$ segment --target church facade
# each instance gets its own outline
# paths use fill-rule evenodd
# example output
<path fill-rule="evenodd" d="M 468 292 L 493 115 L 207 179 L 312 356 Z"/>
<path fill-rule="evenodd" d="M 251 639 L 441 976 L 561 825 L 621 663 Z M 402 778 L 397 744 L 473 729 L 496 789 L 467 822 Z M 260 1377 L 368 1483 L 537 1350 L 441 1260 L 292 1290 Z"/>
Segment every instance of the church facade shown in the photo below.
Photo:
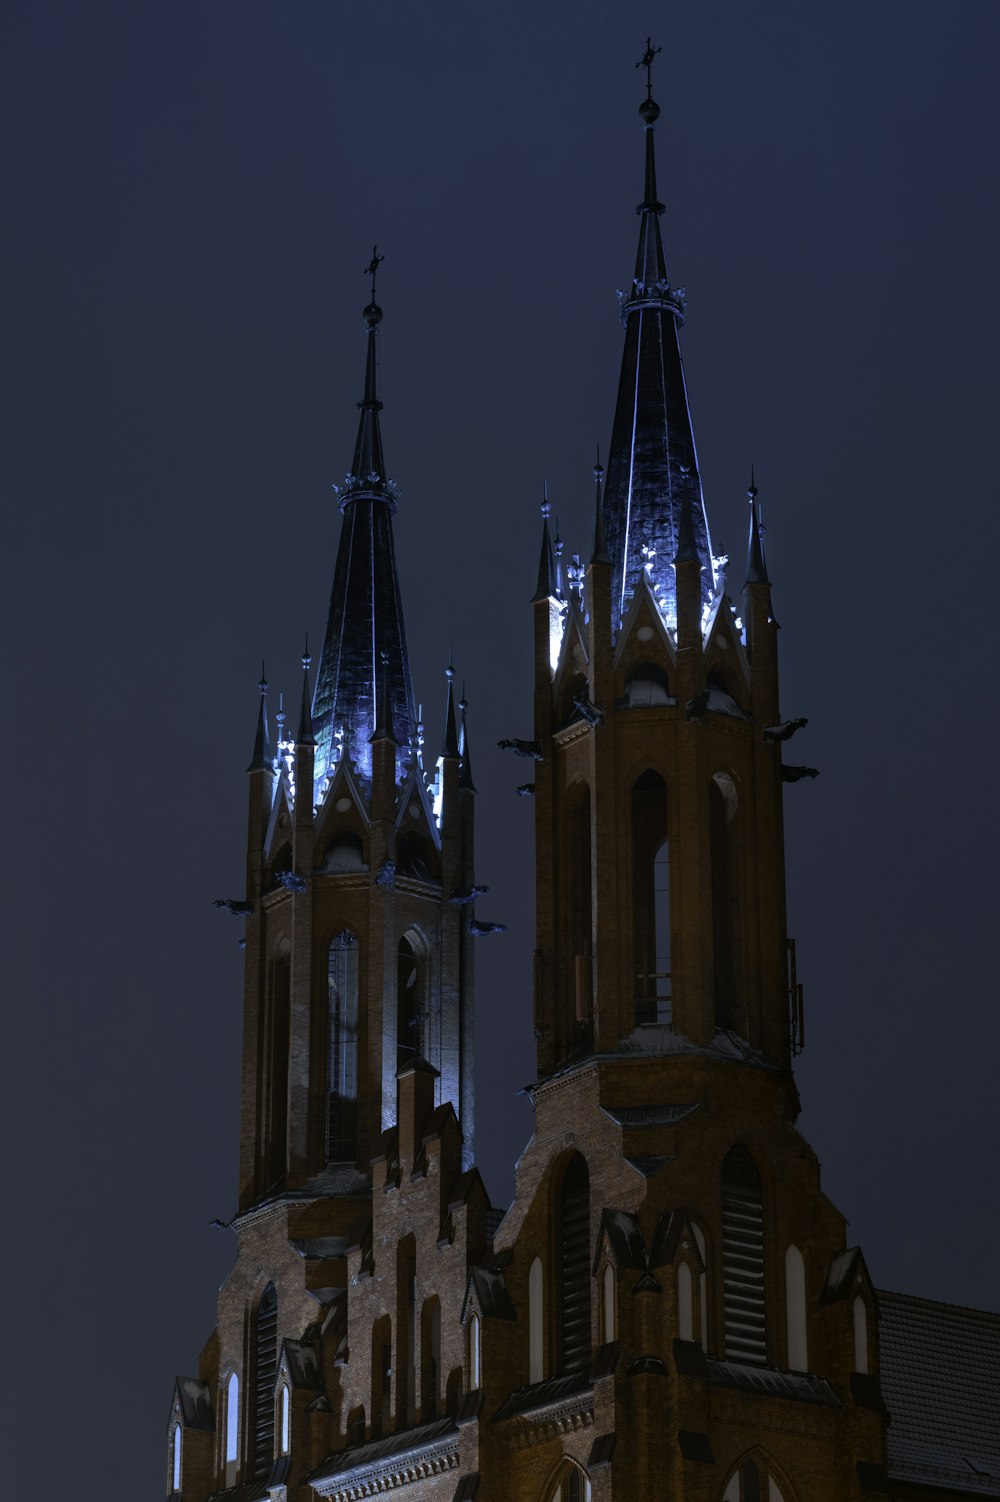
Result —
<path fill-rule="evenodd" d="M 591 556 L 567 562 L 545 514 L 534 598 L 533 739 L 511 743 L 535 806 L 537 911 L 531 997 L 521 1011 L 537 1042 L 534 1134 L 519 1163 L 511 1207 L 495 1210 L 474 1162 L 473 961 L 490 923 L 476 915 L 475 783 L 465 705 L 448 675 L 443 729 L 426 736 L 413 696 L 391 526 L 397 498 L 382 452 L 376 354 L 380 320 L 373 257 L 365 381 L 353 464 L 338 494 L 343 526 L 325 635 L 314 678 L 307 654 L 297 724 L 270 723 L 264 682 L 249 770 L 246 897 L 226 904 L 246 918 L 241 1148 L 236 1260 L 195 1375 L 176 1379 L 168 1423 L 166 1493 L 177 1502 L 340 1502 L 392 1491 L 404 1502 L 838 1502 L 847 1498 L 1000 1498 L 1000 1317 L 878 1291 L 821 1184 L 818 1159 L 798 1131 L 793 1059 L 802 1042 L 802 994 L 785 925 L 783 787 L 814 773 L 789 757 L 803 722 L 781 716 L 777 638 L 756 488 L 750 484 L 745 589 L 734 602 L 712 547 L 679 349 L 685 304 L 667 274 L 653 149 L 658 108 L 649 85 L 640 110 L 646 155 L 635 274 L 621 301 L 624 355 L 606 471 L 597 463 Z"/>

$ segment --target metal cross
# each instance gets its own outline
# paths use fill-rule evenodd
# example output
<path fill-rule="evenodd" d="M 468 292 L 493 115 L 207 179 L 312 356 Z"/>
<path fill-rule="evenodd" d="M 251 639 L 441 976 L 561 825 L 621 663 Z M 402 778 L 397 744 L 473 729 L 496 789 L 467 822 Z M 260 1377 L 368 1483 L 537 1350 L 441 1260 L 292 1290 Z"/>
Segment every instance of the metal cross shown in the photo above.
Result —
<path fill-rule="evenodd" d="M 645 53 L 635 66 L 639 68 L 645 67 L 647 74 L 647 96 L 651 98 L 652 89 L 651 80 L 651 70 L 656 55 L 662 51 L 662 47 L 654 47 L 651 42 L 651 38 L 647 35 Z"/>
<path fill-rule="evenodd" d="M 377 245 L 373 247 L 371 262 L 364 269 L 364 274 L 371 276 L 371 299 L 374 304 L 375 298 L 375 289 L 376 275 L 378 267 L 384 260 L 384 256 L 378 254 Z"/>

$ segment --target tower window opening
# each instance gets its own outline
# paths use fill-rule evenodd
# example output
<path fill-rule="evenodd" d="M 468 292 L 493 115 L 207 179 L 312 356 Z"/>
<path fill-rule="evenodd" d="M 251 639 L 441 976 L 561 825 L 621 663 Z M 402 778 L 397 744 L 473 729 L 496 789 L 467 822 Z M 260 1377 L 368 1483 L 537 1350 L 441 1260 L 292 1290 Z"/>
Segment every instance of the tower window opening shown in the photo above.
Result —
<path fill-rule="evenodd" d="M 785 1255 L 787 1359 L 789 1369 L 795 1371 L 808 1371 L 808 1346 L 807 1335 L 805 1267 L 802 1254 L 796 1246 L 790 1244 Z"/>
<path fill-rule="evenodd" d="M 274 1389 L 277 1369 L 277 1298 L 274 1286 L 269 1283 L 262 1293 L 257 1307 L 255 1327 L 254 1462 L 254 1475 L 257 1480 L 269 1474 L 274 1457 L 275 1415 Z"/>
<path fill-rule="evenodd" d="M 575 1016 L 578 1026 L 589 1024 L 592 1014 L 592 912 L 591 817 L 590 791 L 586 789 L 581 800 L 570 814 L 570 910 L 571 944 L 574 961 L 575 1001 Z"/>
<path fill-rule="evenodd" d="M 635 782 L 632 793 L 633 896 L 633 928 L 636 979 L 635 998 L 635 1025 L 668 1024 L 672 1021 L 672 971 L 670 917 L 670 867 L 667 822 L 667 795 L 665 782 L 656 772 L 648 771 Z"/>
<path fill-rule="evenodd" d="M 384 1438 L 390 1431 L 392 1386 L 392 1359 L 391 1320 L 387 1315 L 375 1321 L 372 1333 L 372 1363 L 371 1368 L 372 1390 L 372 1439 Z"/>
<path fill-rule="evenodd" d="M 571 1160 L 565 1172 L 558 1202 L 558 1239 L 561 1267 L 560 1352 L 563 1376 L 583 1371 L 589 1367 L 591 1358 L 591 1280 L 589 1174 L 586 1161 L 577 1153 Z"/>
<path fill-rule="evenodd" d="M 436 1295 L 425 1301 L 421 1313 L 421 1399 L 422 1419 L 425 1423 L 437 1418 L 440 1400 L 441 1322 L 440 1302 Z"/>
<path fill-rule="evenodd" d="M 342 831 L 334 838 L 327 853 L 323 869 L 329 874 L 339 874 L 351 872 L 360 872 L 365 870 L 363 843 L 359 835 L 351 831 Z"/>
<path fill-rule="evenodd" d="M 667 674 L 659 667 L 652 663 L 643 663 L 632 672 L 626 686 L 626 701 L 629 708 L 664 706 L 675 702 L 670 698 Z"/>
<path fill-rule="evenodd" d="M 724 1296 L 725 1352 L 727 1359 L 762 1364 L 767 1362 L 765 1309 L 763 1203 L 760 1176 L 750 1154 L 741 1146 L 736 1146 L 726 1157 L 722 1171 L 722 1252 Z"/>
<path fill-rule="evenodd" d="M 345 930 L 333 939 L 328 950 L 328 1087 L 327 1154 L 330 1161 L 353 1161 L 356 1154 L 357 1107 L 359 954 L 357 938 L 350 931 Z"/>
<path fill-rule="evenodd" d="M 609 1343 L 615 1340 L 617 1333 L 615 1273 L 611 1262 L 606 1262 L 602 1270 L 600 1287 L 601 1309 L 601 1338 L 603 1343 Z"/>
<path fill-rule="evenodd" d="M 421 1054 L 423 1045 L 421 1022 L 420 965 L 417 954 L 407 939 L 403 938 L 399 942 L 397 960 L 397 1067 L 403 1067 Z"/>
<path fill-rule="evenodd" d="M 287 949 L 282 949 L 272 961 L 270 979 L 270 1003 L 267 1014 L 267 1048 L 265 1057 L 269 1060 L 270 1081 L 267 1096 L 268 1115 L 264 1148 L 267 1188 L 279 1184 L 284 1178 L 286 1166 L 288 1084 L 290 1037 L 290 956 Z"/>
<path fill-rule="evenodd" d="M 731 1030 L 736 1022 L 736 985 L 738 973 L 739 933 L 739 868 L 737 855 L 738 803 L 733 779 L 726 773 L 716 773 L 712 779 L 709 792 L 710 834 L 710 857 L 712 893 L 714 995 L 715 1026 L 721 1030 Z"/>
<path fill-rule="evenodd" d="M 860 1374 L 866 1374 L 870 1371 L 867 1307 L 863 1298 L 859 1295 L 853 1300 L 853 1316 L 855 1359 L 855 1370 Z"/>

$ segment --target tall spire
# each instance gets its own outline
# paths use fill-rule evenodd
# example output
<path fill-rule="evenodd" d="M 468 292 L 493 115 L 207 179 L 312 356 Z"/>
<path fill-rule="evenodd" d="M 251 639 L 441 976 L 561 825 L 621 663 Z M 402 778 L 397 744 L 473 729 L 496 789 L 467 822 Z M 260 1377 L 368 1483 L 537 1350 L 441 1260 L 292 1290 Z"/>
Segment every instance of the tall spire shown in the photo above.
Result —
<path fill-rule="evenodd" d="M 316 745 L 310 707 L 311 703 L 309 672 L 311 664 L 307 635 L 302 657 L 303 679 L 298 733 L 297 740 L 297 745 Z"/>
<path fill-rule="evenodd" d="M 751 482 L 747 493 L 750 505 L 750 521 L 747 583 L 769 583 L 763 547 L 763 528 L 761 523 L 760 510 L 757 502 L 758 490 L 755 484 L 753 465 L 751 471 Z"/>
<path fill-rule="evenodd" d="M 594 540 L 590 563 L 607 564 L 610 560 L 608 554 L 602 502 L 602 486 L 604 471 L 600 461 L 600 447 L 598 443 L 596 453 L 596 460 L 593 472 L 595 481 L 595 517 Z"/>
<path fill-rule="evenodd" d="M 532 603 L 556 597 L 556 583 L 553 551 L 548 522 L 551 508 L 548 498 L 547 481 L 542 489 L 544 498 L 540 509 L 543 520 L 541 547 L 536 588 Z"/>
<path fill-rule="evenodd" d="M 677 334 L 684 321 L 684 292 L 671 286 L 667 274 L 660 227 L 664 206 L 657 196 L 654 131 L 661 110 L 652 96 L 652 65 L 658 49 L 647 39 L 647 50 L 637 66 L 646 68 L 647 96 L 639 107 L 645 138 L 644 194 L 637 210 L 641 224 L 632 288 L 619 294 L 625 342 L 605 488 L 604 511 L 608 549 L 612 565 L 612 611 L 616 630 L 645 571 L 670 629 L 676 629 L 676 588 L 673 566 L 680 544 L 681 517 L 687 508 L 694 550 L 702 567 L 701 588 L 703 605 L 712 600 L 715 582 L 709 534 Z"/>
<path fill-rule="evenodd" d="M 470 745 L 467 726 L 466 716 L 468 705 L 465 686 L 463 681 L 461 698 L 459 702 L 460 720 L 458 745 L 461 762 L 459 786 L 475 793 L 476 789 L 473 778 Z"/>
<path fill-rule="evenodd" d="M 450 654 L 446 675 L 448 685 L 446 706 L 445 729 L 442 751 L 442 756 L 447 758 L 458 759 L 460 755 L 453 690 L 454 670 L 453 660 Z"/>
<path fill-rule="evenodd" d="M 379 420 L 382 404 L 377 395 L 377 338 L 384 313 L 375 300 L 376 275 L 383 258 L 375 248 L 365 273 L 371 280 L 371 296 L 363 314 L 368 337 L 365 380 L 353 466 L 343 485 L 334 487 L 343 519 L 327 625 L 313 699 L 313 724 L 317 739 L 316 780 L 332 773 L 338 744 L 363 777 L 371 775 L 371 738 L 377 727 L 380 697 L 384 692 L 388 714 L 383 718 L 398 742 L 397 775 L 401 777 L 415 756 L 417 723 L 394 554 L 392 518 L 397 506 L 397 485 L 386 474 Z"/>
<path fill-rule="evenodd" d="M 269 741 L 266 699 L 268 685 L 265 666 L 262 659 L 261 676 L 258 687 L 260 696 L 257 723 L 252 759 L 247 771 L 273 770 L 273 759 Z"/>

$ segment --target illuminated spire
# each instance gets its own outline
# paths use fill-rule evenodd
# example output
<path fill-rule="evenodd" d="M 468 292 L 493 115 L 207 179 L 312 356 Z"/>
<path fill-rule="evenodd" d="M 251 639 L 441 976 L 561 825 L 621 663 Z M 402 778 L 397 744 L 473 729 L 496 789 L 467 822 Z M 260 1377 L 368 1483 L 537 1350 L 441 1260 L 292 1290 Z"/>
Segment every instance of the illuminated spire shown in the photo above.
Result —
<path fill-rule="evenodd" d="M 265 665 L 262 659 L 261 678 L 258 685 L 260 697 L 252 760 L 246 771 L 251 772 L 264 770 L 271 771 L 273 766 L 273 759 L 269 741 L 266 699 L 268 685 L 266 677 Z"/>
<path fill-rule="evenodd" d="M 342 486 L 334 486 L 343 518 L 326 631 L 316 679 L 312 719 L 317 742 L 316 771 L 317 782 L 332 770 L 338 733 L 342 735 L 343 751 L 364 778 L 371 773 L 371 741 L 380 712 L 380 695 L 385 694 L 387 712 L 383 720 L 398 741 L 397 777 L 414 757 L 417 724 L 394 553 L 392 518 L 397 506 L 397 485 L 386 476 L 379 421 L 382 405 L 377 394 L 377 338 L 383 315 L 375 300 L 375 277 L 382 258 L 375 250 L 365 273 L 371 278 L 371 298 L 363 313 L 368 334 L 364 390 L 353 467 Z"/>
<path fill-rule="evenodd" d="M 445 676 L 448 682 L 444 741 L 441 755 L 446 758 L 458 759 L 460 755 L 453 691 L 454 669 L 453 662 L 450 656 Z"/>
<path fill-rule="evenodd" d="M 764 530 L 761 523 L 760 510 L 757 502 L 758 490 L 755 484 L 753 465 L 751 471 L 751 483 L 747 493 L 750 504 L 750 530 L 749 535 L 747 583 L 769 583 L 764 553 L 763 540 Z"/>
<path fill-rule="evenodd" d="M 316 745 L 312 722 L 309 671 L 311 664 L 307 635 L 302 657 L 303 679 L 297 745 Z"/>
<path fill-rule="evenodd" d="M 543 488 L 544 499 L 540 509 L 543 519 L 542 537 L 536 590 L 532 599 L 532 603 L 556 597 L 556 583 L 553 551 L 548 522 L 551 509 L 547 492 L 547 481 Z"/>
<path fill-rule="evenodd" d="M 466 696 L 465 686 L 463 682 L 462 694 L 459 704 L 460 717 L 459 738 L 458 744 L 461 758 L 461 764 L 459 782 L 460 787 L 472 792 L 476 791 L 472 772 L 471 753 L 466 718 L 468 703 Z"/>
<path fill-rule="evenodd" d="M 378 681 L 378 706 L 374 731 L 371 738 L 372 741 L 385 739 L 398 744 L 394 733 L 391 700 L 391 677 L 388 654 L 383 652 L 380 658 Z"/>
<path fill-rule="evenodd" d="M 593 472 L 595 481 L 595 522 L 593 547 L 590 563 L 595 564 L 606 564 L 610 562 L 608 554 L 602 502 L 602 486 L 604 471 L 600 461 L 600 444 L 597 445 L 596 460 Z"/>
<path fill-rule="evenodd" d="M 641 225 L 632 287 L 620 294 L 625 343 L 604 495 L 604 519 L 612 572 L 612 623 L 617 630 L 645 570 L 669 628 L 676 630 L 676 588 L 673 565 L 680 546 L 691 547 L 702 566 L 701 587 L 703 606 L 713 598 L 715 581 L 710 542 L 677 333 L 684 320 L 684 293 L 671 286 L 666 269 L 660 226 L 664 206 L 657 194 L 653 129 L 661 111 L 652 96 L 651 66 L 657 50 L 649 42 L 639 66 L 647 68 L 647 96 L 640 107 L 645 139 L 644 195 L 637 209 Z M 680 536 L 685 511 L 684 530 L 690 528 L 691 538 Z"/>

